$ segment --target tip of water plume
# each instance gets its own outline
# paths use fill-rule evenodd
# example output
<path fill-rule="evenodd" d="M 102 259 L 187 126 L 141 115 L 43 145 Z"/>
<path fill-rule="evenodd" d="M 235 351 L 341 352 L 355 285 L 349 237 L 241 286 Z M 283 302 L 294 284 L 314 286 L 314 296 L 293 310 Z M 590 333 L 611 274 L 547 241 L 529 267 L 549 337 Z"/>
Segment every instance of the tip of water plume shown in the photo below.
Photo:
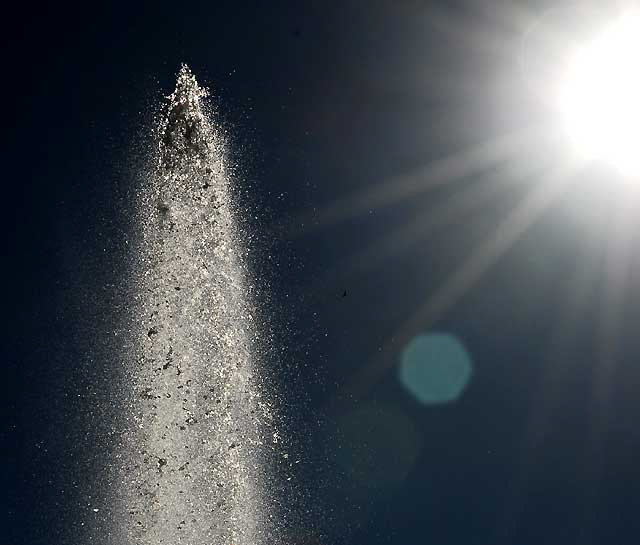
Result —
<path fill-rule="evenodd" d="M 199 85 L 195 77 L 187 65 L 183 64 L 178 73 L 174 90 L 168 97 L 162 115 L 160 126 L 160 158 L 162 166 L 171 169 L 187 161 L 191 162 L 207 154 L 211 140 L 210 129 L 203 107 L 203 99 L 209 95 L 207 89 Z"/>

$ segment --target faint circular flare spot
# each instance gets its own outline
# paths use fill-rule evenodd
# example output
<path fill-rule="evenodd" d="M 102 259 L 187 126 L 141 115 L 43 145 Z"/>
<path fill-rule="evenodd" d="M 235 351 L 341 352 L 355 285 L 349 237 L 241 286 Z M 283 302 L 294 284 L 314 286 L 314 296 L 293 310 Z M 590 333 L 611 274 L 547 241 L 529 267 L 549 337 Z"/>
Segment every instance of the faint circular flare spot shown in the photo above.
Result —
<path fill-rule="evenodd" d="M 470 381 L 472 374 L 472 361 L 467 351 L 460 341 L 454 336 L 442 333 L 420 334 L 408 343 L 402 353 L 398 373 L 399 380 L 406 390 L 417 400 L 421 403 L 427 405 L 447 403 L 458 399 Z"/>

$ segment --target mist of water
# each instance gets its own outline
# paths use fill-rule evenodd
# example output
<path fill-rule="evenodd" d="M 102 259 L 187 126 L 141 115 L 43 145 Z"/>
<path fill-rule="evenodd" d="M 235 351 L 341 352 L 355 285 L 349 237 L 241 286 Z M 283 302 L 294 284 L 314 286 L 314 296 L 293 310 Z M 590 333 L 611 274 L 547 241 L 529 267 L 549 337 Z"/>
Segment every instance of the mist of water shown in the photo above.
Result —
<path fill-rule="evenodd" d="M 260 331 L 247 262 L 246 249 L 230 184 L 225 138 L 212 120 L 207 94 L 186 66 L 181 67 L 174 92 L 168 97 L 154 134 L 154 148 L 142 174 L 138 197 L 139 251 L 135 258 L 135 301 L 131 304 L 126 376 L 127 400 L 123 409 L 127 429 L 121 446 L 113 454 L 119 465 L 120 490 L 117 495 L 122 518 L 112 532 L 118 544 L 154 545 L 179 543 L 203 545 L 255 545 L 274 542 L 268 485 L 268 454 L 280 439 L 273 425 L 273 409 L 260 387 L 261 362 L 259 355 Z"/>

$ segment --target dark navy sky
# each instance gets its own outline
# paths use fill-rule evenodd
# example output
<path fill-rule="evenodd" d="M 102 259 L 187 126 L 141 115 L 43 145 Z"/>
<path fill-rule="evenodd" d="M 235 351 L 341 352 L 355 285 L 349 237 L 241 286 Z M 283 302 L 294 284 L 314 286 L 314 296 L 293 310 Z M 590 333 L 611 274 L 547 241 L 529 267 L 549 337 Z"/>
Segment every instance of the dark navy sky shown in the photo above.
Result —
<path fill-rule="evenodd" d="M 474 258 L 523 199 L 551 176 L 561 154 L 543 127 L 532 140 L 470 171 L 459 166 L 449 183 L 428 189 L 432 164 L 545 121 L 547 112 L 519 75 L 522 24 L 514 24 L 514 4 L 535 15 L 536 2 L 377 0 L 364 2 L 189 2 L 20 6 L 5 20 L 4 113 L 3 149 L 5 333 L 5 423 L 1 432 L 3 490 L 1 544 L 58 545 L 89 475 L 74 470 L 72 441 L 90 421 L 82 395 L 109 376 L 109 363 L 88 364 L 84 356 L 89 336 L 109 327 L 108 297 L 127 235 L 127 159 L 153 104 L 170 91 L 180 62 L 187 62 L 200 80 L 211 87 L 222 120 L 230 127 L 232 151 L 254 219 L 248 222 L 258 235 L 254 255 L 271 293 L 276 334 L 285 354 L 275 368 L 284 388 L 296 450 L 304 461 L 293 485 L 302 492 L 291 507 L 298 529 L 290 543 L 404 544 L 576 544 L 635 543 L 638 539 L 640 433 L 636 423 L 640 386 L 635 213 L 611 174 L 593 168 L 575 175 L 575 180 L 469 289 L 432 315 L 410 322 Z M 422 404 L 398 378 L 398 365 L 415 335 L 445 333 L 466 349 L 472 376 L 457 399 L 444 404 Z M 392 198 L 403 188 L 423 188 Z M 343 214 L 331 215 L 341 198 Z"/>

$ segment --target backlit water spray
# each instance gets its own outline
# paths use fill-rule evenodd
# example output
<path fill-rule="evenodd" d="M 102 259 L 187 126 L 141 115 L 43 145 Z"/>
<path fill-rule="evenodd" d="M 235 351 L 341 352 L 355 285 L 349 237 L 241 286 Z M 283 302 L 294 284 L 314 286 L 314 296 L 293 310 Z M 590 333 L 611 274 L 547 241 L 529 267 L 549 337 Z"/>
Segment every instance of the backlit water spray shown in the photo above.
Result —
<path fill-rule="evenodd" d="M 139 251 L 135 258 L 136 297 L 131 310 L 126 376 L 127 400 L 124 408 L 125 438 L 114 455 L 118 462 L 120 491 L 116 494 L 123 520 L 112 533 L 118 544 L 154 545 L 182 543 L 196 545 L 255 545 L 278 542 L 272 531 L 275 516 L 269 490 L 269 456 L 280 441 L 273 423 L 273 409 L 261 389 L 260 334 L 245 246 L 232 191 L 223 134 L 213 122 L 205 88 L 200 87 L 186 65 L 179 72 L 175 90 L 168 98 L 156 128 L 153 152 L 143 171 L 138 195 Z"/>

